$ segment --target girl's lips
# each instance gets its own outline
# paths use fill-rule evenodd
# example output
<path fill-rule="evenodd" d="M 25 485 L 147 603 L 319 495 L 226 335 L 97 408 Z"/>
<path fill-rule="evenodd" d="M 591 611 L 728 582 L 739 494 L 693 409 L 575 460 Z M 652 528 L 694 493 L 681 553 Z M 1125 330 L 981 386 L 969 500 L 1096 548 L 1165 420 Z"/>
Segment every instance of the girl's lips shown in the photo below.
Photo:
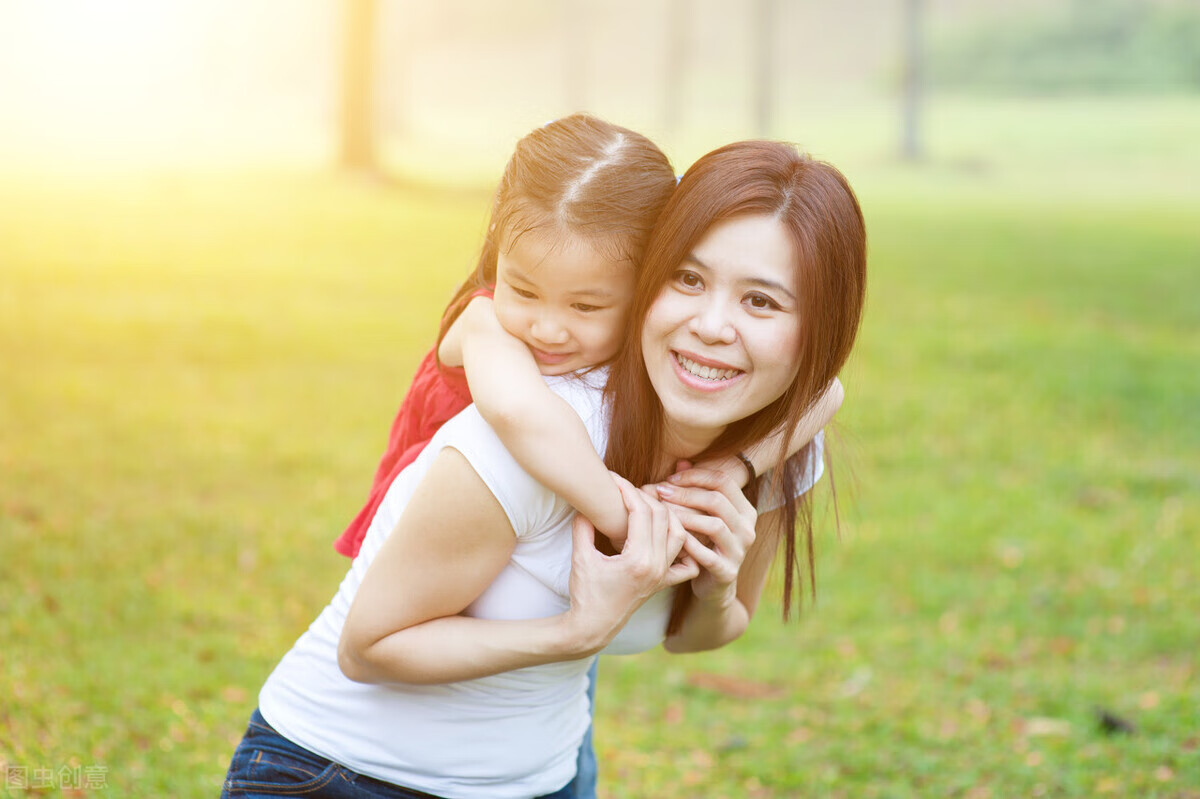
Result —
<path fill-rule="evenodd" d="M 746 373 L 715 361 L 696 359 L 691 356 L 672 350 L 669 355 L 677 378 L 687 387 L 704 392 L 717 392 L 728 388 L 739 382 L 744 378 Z M 683 357 L 699 365 L 726 371 L 734 371 L 734 375 L 721 379 L 704 378 L 687 370 L 681 361 Z"/>
<path fill-rule="evenodd" d="M 571 355 L 571 353 L 550 353 L 534 348 L 530 348 L 537 362 L 548 365 L 553 365 L 561 363 L 567 360 Z"/>

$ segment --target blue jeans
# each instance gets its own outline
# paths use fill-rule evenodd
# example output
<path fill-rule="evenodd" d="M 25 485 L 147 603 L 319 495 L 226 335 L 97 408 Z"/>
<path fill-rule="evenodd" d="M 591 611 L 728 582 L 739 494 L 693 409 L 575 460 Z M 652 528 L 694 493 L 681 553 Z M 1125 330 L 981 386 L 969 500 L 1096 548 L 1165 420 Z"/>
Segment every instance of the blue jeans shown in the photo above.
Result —
<path fill-rule="evenodd" d="M 578 756 L 576 777 L 565 788 L 564 799 L 596 799 L 596 790 L 598 773 L 597 762 L 592 740 L 594 724 L 595 690 L 596 686 L 598 657 L 593 663 L 588 674 L 589 684 L 588 690 L 589 714 L 592 720 L 582 741 Z"/>
<path fill-rule="evenodd" d="M 433 795 L 391 784 L 360 774 L 308 751 L 278 733 L 256 709 L 252 715 L 245 735 L 235 751 L 221 794 L 222 799 L 262 799 L 266 797 L 291 796 L 326 797 L 332 799 L 439 799 Z M 539 799 L 575 799 L 568 786 Z"/>

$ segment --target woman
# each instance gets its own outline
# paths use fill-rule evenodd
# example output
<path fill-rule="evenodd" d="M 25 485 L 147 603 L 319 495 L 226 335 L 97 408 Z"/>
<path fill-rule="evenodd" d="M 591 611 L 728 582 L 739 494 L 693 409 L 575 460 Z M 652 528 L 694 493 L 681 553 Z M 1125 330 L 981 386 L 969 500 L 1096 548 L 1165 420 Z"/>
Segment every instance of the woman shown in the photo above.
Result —
<path fill-rule="evenodd" d="M 270 677 L 226 783 L 227 796 L 289 794 L 476 797 L 548 796 L 570 781 L 580 738 L 587 726 L 586 672 L 597 651 L 639 651 L 663 641 L 672 652 L 718 647 L 742 634 L 754 611 L 773 555 L 782 540 L 789 563 L 785 593 L 790 597 L 795 559 L 793 496 L 811 486 L 819 467 L 812 448 L 776 469 L 771 488 L 784 506 L 761 516 L 731 481 L 704 470 L 688 470 L 645 495 L 619 480 L 630 515 L 628 543 L 619 555 L 599 553 L 589 525 L 520 471 L 471 409 L 448 423 L 389 492 L 339 593 Z M 782 425 L 791 428 L 833 380 L 850 352 L 861 314 L 865 285 L 865 235 L 859 206 L 841 174 L 780 144 L 747 141 L 710 153 L 685 175 L 656 226 L 639 279 L 629 343 L 610 371 L 557 380 L 555 389 L 576 408 L 611 469 L 645 485 L 668 477 L 680 460 L 736 454 Z"/>

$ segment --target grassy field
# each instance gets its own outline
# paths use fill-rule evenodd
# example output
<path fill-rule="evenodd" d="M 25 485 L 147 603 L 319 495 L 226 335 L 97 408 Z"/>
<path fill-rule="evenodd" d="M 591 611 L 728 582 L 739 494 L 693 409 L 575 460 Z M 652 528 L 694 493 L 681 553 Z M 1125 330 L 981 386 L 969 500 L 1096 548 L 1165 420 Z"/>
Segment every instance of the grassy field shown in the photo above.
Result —
<path fill-rule="evenodd" d="M 1200 283 L 1200 198 L 1174 181 L 1197 183 L 1196 157 L 1143 151 L 1098 191 L 1104 148 L 1119 150 L 1126 130 L 1069 166 L 1090 179 L 1075 190 L 1043 169 L 1034 183 L 953 163 L 921 169 L 856 169 L 871 236 L 871 285 L 866 326 L 844 379 L 850 395 L 837 423 L 841 537 L 825 507 L 819 546 L 819 597 L 794 624 L 781 623 L 774 588 L 745 640 L 714 654 L 607 659 L 602 665 L 596 736 L 605 797 L 1200 797 Z M 0 794 L 24 795 L 20 779 L 60 793 L 72 779 L 93 780 L 115 796 L 214 797 L 265 674 L 332 594 L 346 565 L 329 544 L 360 503 L 391 417 L 451 289 L 466 271 L 481 231 L 487 192 L 384 187 L 296 173 L 176 174 L 60 179 L 30 174 L 0 182 L 0 746 Z M 1102 709 L 1134 725 L 1133 734 L 1107 734 L 1098 720 Z"/>

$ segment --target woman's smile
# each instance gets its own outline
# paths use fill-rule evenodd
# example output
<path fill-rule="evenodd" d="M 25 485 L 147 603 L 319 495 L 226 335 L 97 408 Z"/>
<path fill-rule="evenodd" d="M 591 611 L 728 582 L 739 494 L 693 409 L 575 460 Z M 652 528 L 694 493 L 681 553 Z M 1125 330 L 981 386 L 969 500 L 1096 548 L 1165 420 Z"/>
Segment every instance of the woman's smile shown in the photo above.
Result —
<path fill-rule="evenodd" d="M 694 353 L 671 350 L 676 366 L 676 372 L 681 382 L 700 391 L 710 392 L 719 391 L 733 386 L 746 372 L 722 362 L 704 358 Z"/>

